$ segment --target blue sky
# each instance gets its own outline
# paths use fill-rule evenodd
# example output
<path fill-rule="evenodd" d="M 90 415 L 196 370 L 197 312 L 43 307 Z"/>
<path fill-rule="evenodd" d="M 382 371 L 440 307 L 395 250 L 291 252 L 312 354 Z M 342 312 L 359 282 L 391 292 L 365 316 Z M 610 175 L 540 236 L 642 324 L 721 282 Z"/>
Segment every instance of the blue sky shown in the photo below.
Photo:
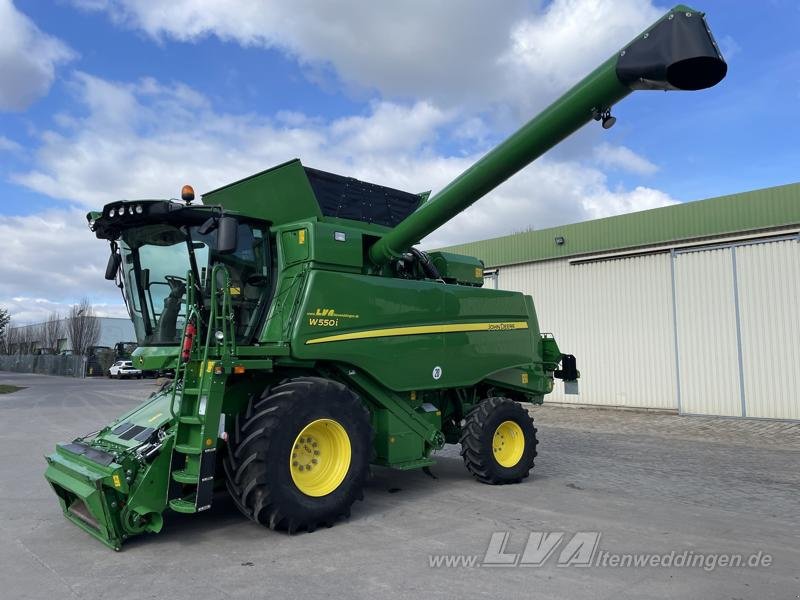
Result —
<path fill-rule="evenodd" d="M 173 197 L 185 181 L 204 191 L 297 155 L 313 166 L 415 191 L 439 188 L 670 7 L 647 0 L 508 0 L 498 12 L 496 3 L 462 0 L 456 16 L 447 0 L 411 0 L 391 4 L 352 0 L 324 3 L 302 0 L 203 2 L 199 0 L 63 0 L 52 2 L 0 0 L 0 133 L 0 232 L 10 249 L 0 271 L 0 305 L 9 307 L 18 320 L 35 320 L 86 295 L 108 314 L 120 314 L 118 294 L 101 276 L 107 249 L 87 231 L 81 213 L 120 197 Z M 635 93 L 616 107 L 617 124 L 610 132 L 589 126 L 426 240 L 429 245 L 460 242 L 797 181 L 800 87 L 800 5 L 787 0 L 767 1 L 756 6 L 732 0 L 706 0 L 701 4 L 729 63 L 729 75 L 718 87 L 698 93 Z"/>

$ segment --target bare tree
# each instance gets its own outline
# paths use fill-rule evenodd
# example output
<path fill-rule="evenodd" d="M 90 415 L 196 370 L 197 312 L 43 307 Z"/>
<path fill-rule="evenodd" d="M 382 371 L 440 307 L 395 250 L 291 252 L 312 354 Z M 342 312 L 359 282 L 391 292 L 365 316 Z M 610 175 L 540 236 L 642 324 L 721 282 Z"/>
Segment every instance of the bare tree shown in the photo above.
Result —
<path fill-rule="evenodd" d="M 41 348 L 57 353 L 59 340 L 65 337 L 66 327 L 62 316 L 56 312 L 51 312 L 46 321 L 40 325 L 40 330 Z"/>
<path fill-rule="evenodd" d="M 66 327 L 74 355 L 86 355 L 91 347 L 96 345 L 100 335 L 100 323 L 98 319 L 94 314 L 92 305 L 88 299 L 84 298 L 77 304 L 72 306 L 68 314 L 66 321 Z"/>
<path fill-rule="evenodd" d="M 2 339 L 0 339 L 0 350 L 3 354 L 8 355 L 14 354 L 18 344 L 17 340 L 18 336 L 17 330 L 13 321 L 10 321 L 6 328 Z"/>
<path fill-rule="evenodd" d="M 21 354 L 23 349 L 23 339 L 22 332 L 23 328 L 12 322 L 9 327 L 8 336 L 9 354 Z"/>
<path fill-rule="evenodd" d="M 22 325 L 14 328 L 15 334 L 15 344 L 17 348 L 16 354 L 26 355 L 31 353 L 36 340 L 35 327 L 30 325 Z"/>
<path fill-rule="evenodd" d="M 10 317 L 8 313 L 7 309 L 0 307 L 0 343 L 5 338 L 6 332 L 10 322 Z"/>
<path fill-rule="evenodd" d="M 37 354 L 39 350 L 43 347 L 43 341 L 45 333 L 45 323 L 39 323 L 37 324 L 31 325 L 26 328 L 29 332 L 29 354 Z"/>
<path fill-rule="evenodd" d="M 10 354 L 9 349 L 8 338 L 10 327 L 10 318 L 7 309 L 0 307 L 0 353 L 5 354 Z"/>

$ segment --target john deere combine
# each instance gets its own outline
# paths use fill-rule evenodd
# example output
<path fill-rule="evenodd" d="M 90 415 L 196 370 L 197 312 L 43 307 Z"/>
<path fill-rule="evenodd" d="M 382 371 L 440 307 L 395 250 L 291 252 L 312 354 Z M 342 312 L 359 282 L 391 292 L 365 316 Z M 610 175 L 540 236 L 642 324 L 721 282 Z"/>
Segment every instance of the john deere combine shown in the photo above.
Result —
<path fill-rule="evenodd" d="M 162 200 L 118 201 L 88 215 L 90 229 L 112 246 L 106 277 L 120 285 L 138 337 L 134 363 L 144 370 L 175 369 L 175 382 L 95 434 L 62 444 L 47 459 L 47 475 L 67 518 L 115 550 L 131 535 L 161 530 L 166 509 L 191 514 L 210 508 L 216 490 L 225 486 L 244 516 L 271 528 L 310 531 L 348 515 L 355 500 L 360 498 L 370 463 L 405 470 L 433 465 L 432 454 L 447 443 L 459 444 L 467 469 L 479 481 L 491 484 L 515 483 L 528 476 L 536 454 L 536 429 L 522 403 L 541 403 L 556 379 L 577 380 L 575 358 L 561 353 L 553 337 L 540 333 L 532 299 L 520 293 L 482 288 L 483 264 L 475 258 L 414 249 L 414 244 L 590 120 L 612 125 L 611 106 L 635 90 L 699 90 L 719 83 L 727 68 L 700 12 L 679 5 L 432 198 L 311 169 L 294 160 L 205 194 L 200 205 L 187 186 L 181 202 Z"/>

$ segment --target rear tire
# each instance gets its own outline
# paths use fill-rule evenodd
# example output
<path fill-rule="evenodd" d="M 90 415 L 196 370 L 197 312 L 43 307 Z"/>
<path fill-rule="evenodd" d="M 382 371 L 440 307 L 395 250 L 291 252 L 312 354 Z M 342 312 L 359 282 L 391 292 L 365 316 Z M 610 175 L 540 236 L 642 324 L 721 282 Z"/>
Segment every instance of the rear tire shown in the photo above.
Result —
<path fill-rule="evenodd" d="M 249 518 L 274 530 L 313 531 L 321 525 L 332 526 L 337 519 L 349 517 L 352 504 L 358 499 L 363 499 L 363 486 L 367 476 L 372 450 L 372 433 L 368 411 L 356 395 L 340 383 L 316 377 L 300 377 L 283 382 L 251 400 L 245 412 L 238 415 L 223 463 L 228 491 L 241 512 Z"/>
<path fill-rule="evenodd" d="M 536 432 L 532 417 L 519 403 L 503 397 L 494 397 L 483 400 L 466 415 L 460 441 L 462 448 L 461 453 L 468 471 L 481 482 L 494 485 L 516 483 L 527 477 L 534 464 L 537 443 Z"/>

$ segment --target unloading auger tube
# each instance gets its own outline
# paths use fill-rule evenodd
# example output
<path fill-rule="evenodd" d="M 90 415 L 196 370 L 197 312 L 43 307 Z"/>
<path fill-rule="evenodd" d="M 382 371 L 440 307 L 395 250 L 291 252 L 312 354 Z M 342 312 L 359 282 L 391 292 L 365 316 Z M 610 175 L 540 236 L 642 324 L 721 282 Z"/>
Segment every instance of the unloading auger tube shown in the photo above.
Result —
<path fill-rule="evenodd" d="M 705 20 L 704 14 L 684 5 L 678 5 L 572 88 L 506 140 L 487 154 L 373 245 L 369 252 L 370 261 L 379 266 L 399 256 L 410 247 L 445 223 L 591 120 L 600 120 L 606 129 L 615 121 L 610 113 L 611 107 L 635 90 L 700 90 L 714 86 L 726 76 L 727 66 Z"/>

